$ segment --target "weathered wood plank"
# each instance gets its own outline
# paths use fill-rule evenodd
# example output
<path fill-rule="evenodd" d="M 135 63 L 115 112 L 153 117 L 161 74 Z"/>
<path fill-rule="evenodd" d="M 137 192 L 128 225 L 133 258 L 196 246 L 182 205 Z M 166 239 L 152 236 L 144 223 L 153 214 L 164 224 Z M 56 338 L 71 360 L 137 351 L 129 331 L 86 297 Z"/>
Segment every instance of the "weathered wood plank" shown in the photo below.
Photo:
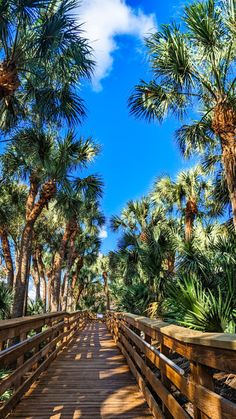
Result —
<path fill-rule="evenodd" d="M 153 417 L 144 398 L 131 374 L 125 359 L 119 351 L 103 323 L 99 322 L 87 323 L 85 328 L 76 338 L 67 349 L 63 352 L 52 362 L 50 366 L 31 387 L 8 418 L 55 418 L 57 414 L 61 417 L 70 418 L 111 418 L 118 417 L 126 419 L 151 418 Z"/>

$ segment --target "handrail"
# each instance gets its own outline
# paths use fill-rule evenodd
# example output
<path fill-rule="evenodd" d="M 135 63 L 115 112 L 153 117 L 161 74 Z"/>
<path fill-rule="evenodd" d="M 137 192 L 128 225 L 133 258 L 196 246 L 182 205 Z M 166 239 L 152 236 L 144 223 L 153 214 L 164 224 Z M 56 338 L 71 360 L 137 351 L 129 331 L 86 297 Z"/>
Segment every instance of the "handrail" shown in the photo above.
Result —
<path fill-rule="evenodd" d="M 128 313 L 109 311 L 106 316 L 107 325 L 111 332 L 118 346 L 126 358 L 132 372 L 145 396 L 154 417 L 162 418 L 171 415 L 175 418 L 191 418 L 185 404 L 191 405 L 194 418 L 210 418 L 219 419 L 236 417 L 236 404 L 217 393 L 215 387 L 215 370 L 230 373 L 236 373 L 236 335 L 217 333 L 204 333 L 169 324 L 159 320 L 154 320 Z"/>
<path fill-rule="evenodd" d="M 5 320 L 0 320 L 0 330 L 7 328 L 13 327 L 19 324 L 23 324 L 32 322 L 33 321 L 44 319 L 51 319 L 59 316 L 63 316 L 71 313 L 69 313 L 65 311 L 60 311 L 62 312 L 56 312 L 46 313 L 28 316 L 19 317 L 17 318 L 13 318 Z"/>
<path fill-rule="evenodd" d="M 57 323 L 62 319 L 70 313 L 64 312 L 55 312 L 53 313 L 49 313 L 38 315 L 32 316 L 28 316 L 6 320 L 0 320 L 0 350 L 4 349 L 7 346 L 11 345 L 17 338 L 23 341 L 22 337 L 26 336 L 30 331 L 34 330 L 36 331 L 41 328 L 45 326 L 50 326 Z"/>
<path fill-rule="evenodd" d="M 33 382 L 38 378 L 42 371 L 46 369 L 51 362 L 71 341 L 78 330 L 82 330 L 89 319 L 89 313 L 86 311 L 78 311 L 73 313 L 61 312 L 31 316 L 8 320 L 4 320 L 0 322 L 0 340 L 2 349 L 0 352 L 0 369 L 6 371 L 6 377 L 0 381 L 0 397 L 4 395 L 6 391 L 10 392 L 11 396 L 5 403 L 0 401 L 0 418 L 5 418 L 6 416 L 25 393 Z"/>
<path fill-rule="evenodd" d="M 159 319 L 155 320 L 142 316 L 135 315 L 130 313 L 119 313 L 120 317 L 127 321 L 135 326 L 135 324 L 146 330 L 151 329 L 151 333 L 154 339 L 158 337 L 158 333 L 160 333 L 180 341 L 183 343 L 188 343 L 197 344 L 205 346 L 209 346 L 217 348 L 229 349 L 236 350 L 236 334 L 202 332 L 198 331 L 172 324 L 166 323 Z"/>
<path fill-rule="evenodd" d="M 184 375 L 185 373 L 185 371 L 168 358 L 162 353 L 154 346 L 149 343 L 144 339 L 140 336 L 138 336 L 126 326 L 124 325 L 120 326 L 127 332 L 131 334 L 133 337 L 134 338 L 140 341 L 145 346 L 149 349 L 161 359 L 165 362 L 171 367 L 177 371 L 180 375 Z"/>

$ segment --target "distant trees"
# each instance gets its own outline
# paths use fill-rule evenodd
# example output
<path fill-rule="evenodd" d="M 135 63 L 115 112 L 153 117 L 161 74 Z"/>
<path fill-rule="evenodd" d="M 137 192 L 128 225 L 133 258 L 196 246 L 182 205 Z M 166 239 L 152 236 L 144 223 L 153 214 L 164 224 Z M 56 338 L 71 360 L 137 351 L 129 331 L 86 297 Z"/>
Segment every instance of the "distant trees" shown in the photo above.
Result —
<path fill-rule="evenodd" d="M 159 177 L 155 183 L 150 195 L 135 202 L 129 202 L 120 215 L 112 217 L 111 224 L 113 229 L 122 231 L 117 250 L 109 253 L 109 270 L 112 280 L 110 285 L 113 303 L 121 310 L 142 314 L 161 317 L 165 320 L 203 331 L 234 332 L 236 316 L 236 294 L 235 281 L 236 267 L 235 249 L 236 243 L 235 236 L 227 222 L 222 224 L 211 218 L 212 202 L 212 197 L 215 191 L 207 177 L 199 167 L 180 173 L 174 182 L 170 177 Z M 186 223 L 186 209 L 189 201 L 194 201 L 195 205 L 190 224 Z"/>
<path fill-rule="evenodd" d="M 184 216 L 185 222 L 185 240 L 188 241 L 191 239 L 193 230 L 194 222 L 197 217 L 201 217 L 200 209 L 207 211 L 207 203 L 209 207 L 209 198 L 211 182 L 207 179 L 203 177 L 203 170 L 199 165 L 186 171 L 182 171 L 179 173 L 175 182 L 171 181 L 170 177 L 163 177 L 155 183 L 154 189 L 152 195 L 152 199 L 157 203 L 162 203 L 166 209 L 173 210 L 175 207 Z"/>

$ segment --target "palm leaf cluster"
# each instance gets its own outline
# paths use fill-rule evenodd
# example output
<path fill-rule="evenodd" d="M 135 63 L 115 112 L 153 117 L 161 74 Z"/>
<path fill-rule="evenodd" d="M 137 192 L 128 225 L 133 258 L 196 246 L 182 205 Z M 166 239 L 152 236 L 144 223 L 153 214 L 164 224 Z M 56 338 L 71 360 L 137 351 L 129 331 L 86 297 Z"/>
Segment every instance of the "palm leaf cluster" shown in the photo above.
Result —
<path fill-rule="evenodd" d="M 131 113 L 137 117 L 145 118 L 149 121 L 155 120 L 162 122 L 167 116 L 177 116 L 183 125 L 177 130 L 176 135 L 181 151 L 186 158 L 195 155 L 202 157 L 205 167 L 214 172 L 217 192 L 222 199 L 218 212 L 228 204 L 230 205 L 235 229 L 236 229 L 236 174 L 235 129 L 236 124 L 235 77 L 235 14 L 236 6 L 234 0 L 206 0 L 195 1 L 184 7 L 180 22 L 161 26 L 160 30 L 149 37 L 147 41 L 148 56 L 153 77 L 151 81 L 141 81 L 134 89 L 129 101 Z"/>
<path fill-rule="evenodd" d="M 93 282 L 94 275 L 92 269 L 98 255 L 100 246 L 99 232 L 105 221 L 100 208 L 100 199 L 102 195 L 103 182 L 99 175 L 89 173 L 89 167 L 100 151 L 99 145 L 91 138 L 83 138 L 76 132 L 86 113 L 86 107 L 80 95 L 80 86 L 83 81 L 89 80 L 94 68 L 91 48 L 88 43 L 79 18 L 79 3 L 75 0 L 16 0 L 2 0 L 0 5 L 0 126 L 3 142 L 7 143 L 0 159 L 0 193 L 1 283 L 1 304 L 0 311 L 2 317 L 12 316 L 17 317 L 26 314 L 34 314 L 48 310 L 75 309 L 86 290 Z M 36 300 L 30 298 L 32 289 L 36 292 Z"/>
<path fill-rule="evenodd" d="M 236 310 L 235 268 L 236 264 L 235 252 L 236 248 L 235 234 L 228 222 L 216 219 L 212 214 L 215 204 L 214 196 L 215 190 L 208 176 L 201 167 L 197 166 L 178 174 L 175 180 L 165 176 L 157 179 L 149 195 L 136 202 L 129 202 L 120 216 L 114 216 L 111 221 L 112 228 L 121 232 L 117 250 L 109 253 L 110 276 L 113 280 L 111 286 L 114 303 L 118 309 L 156 317 L 161 317 L 166 321 L 202 331 L 219 332 L 235 332 Z M 195 205 L 190 208 L 189 201 L 194 201 Z"/>
<path fill-rule="evenodd" d="M 52 0 L 22 1 L 3 0 L 0 5 L 0 39 L 1 58 L 0 67 L 0 126 L 5 129 L 12 127 L 16 122 L 20 124 L 31 113 L 37 113 L 40 117 L 48 122 L 55 122 L 60 124 L 64 121 L 71 123 L 81 120 L 85 114 L 85 106 L 78 93 L 81 78 L 86 78 L 90 77 L 94 65 L 91 55 L 91 49 L 83 33 L 82 25 L 75 17 L 75 10 L 78 5 L 77 0 L 64 0 L 56 2 Z"/>

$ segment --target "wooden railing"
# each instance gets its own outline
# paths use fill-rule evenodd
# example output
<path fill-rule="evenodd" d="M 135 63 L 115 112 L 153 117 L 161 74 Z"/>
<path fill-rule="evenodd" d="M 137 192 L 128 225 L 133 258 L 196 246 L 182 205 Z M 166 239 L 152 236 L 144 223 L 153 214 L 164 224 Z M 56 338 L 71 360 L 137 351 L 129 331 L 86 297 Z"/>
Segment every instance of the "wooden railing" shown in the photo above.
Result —
<path fill-rule="evenodd" d="M 220 395 L 216 388 L 217 378 L 223 372 L 232 374 L 236 372 L 236 335 L 217 333 L 204 333 L 165 323 L 159 320 L 152 320 L 145 317 L 124 313 L 118 313 L 108 312 L 107 317 L 107 325 L 120 349 L 126 358 L 131 370 L 141 389 L 155 418 L 171 417 L 176 418 L 210 418 L 214 419 L 231 418 L 236 418 L 236 404 Z"/>
<path fill-rule="evenodd" d="M 90 316 L 87 311 L 82 311 L 73 313 L 61 312 L 32 316 L 0 321 L 0 341 L 1 345 L 0 358 L 0 372 L 4 377 L 0 382 L 0 418 L 4 418 L 8 414 L 29 388 L 30 386 L 47 367 L 63 348 L 71 342 L 76 331 L 83 329 Z M 4 403 L 5 395 L 9 395 Z"/>

